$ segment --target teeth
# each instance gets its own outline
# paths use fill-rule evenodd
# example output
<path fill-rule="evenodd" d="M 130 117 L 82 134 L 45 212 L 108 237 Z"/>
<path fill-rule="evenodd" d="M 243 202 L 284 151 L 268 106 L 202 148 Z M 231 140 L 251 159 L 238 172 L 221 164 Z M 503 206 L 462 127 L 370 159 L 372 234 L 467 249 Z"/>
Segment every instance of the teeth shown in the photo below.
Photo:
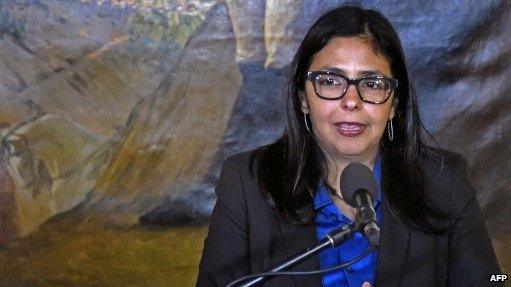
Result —
<path fill-rule="evenodd" d="M 349 131 L 357 131 L 361 129 L 362 127 L 361 125 L 353 124 L 340 124 L 339 126 L 342 130 Z"/>

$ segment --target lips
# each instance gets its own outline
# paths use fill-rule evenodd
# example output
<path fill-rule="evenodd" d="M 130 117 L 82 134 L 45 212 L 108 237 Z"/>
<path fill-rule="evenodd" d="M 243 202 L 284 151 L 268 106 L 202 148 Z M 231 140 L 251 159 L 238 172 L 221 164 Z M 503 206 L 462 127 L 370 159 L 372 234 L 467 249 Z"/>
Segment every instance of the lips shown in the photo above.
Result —
<path fill-rule="evenodd" d="M 365 127 L 365 124 L 357 122 L 336 122 L 338 123 L 334 123 L 334 125 L 339 133 L 344 136 L 350 137 L 354 137 L 360 135 L 363 131 Z"/>

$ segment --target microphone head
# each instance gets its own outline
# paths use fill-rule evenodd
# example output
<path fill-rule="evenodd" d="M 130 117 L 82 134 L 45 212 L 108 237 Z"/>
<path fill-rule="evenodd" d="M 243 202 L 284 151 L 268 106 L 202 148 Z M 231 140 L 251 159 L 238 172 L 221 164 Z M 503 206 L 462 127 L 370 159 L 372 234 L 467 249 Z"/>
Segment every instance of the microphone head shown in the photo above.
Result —
<path fill-rule="evenodd" d="M 346 166 L 342 173 L 340 177 L 340 190 L 343 198 L 350 206 L 356 207 L 356 200 L 355 195 L 357 191 L 361 190 L 367 190 L 373 202 L 375 197 L 376 197 L 377 183 L 372 171 L 368 167 L 363 164 L 356 162 L 352 162 Z"/>

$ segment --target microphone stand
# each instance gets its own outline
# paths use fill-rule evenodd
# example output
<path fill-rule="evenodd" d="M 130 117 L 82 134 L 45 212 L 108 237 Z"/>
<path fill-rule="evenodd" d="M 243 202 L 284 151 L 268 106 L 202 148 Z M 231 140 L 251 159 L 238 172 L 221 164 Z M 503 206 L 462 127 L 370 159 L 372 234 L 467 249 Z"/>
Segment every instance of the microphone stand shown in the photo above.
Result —
<path fill-rule="evenodd" d="M 327 248 L 337 246 L 348 240 L 352 235 L 355 232 L 361 229 L 361 226 L 356 222 L 346 226 L 344 226 L 329 233 L 320 243 L 313 247 L 307 249 L 297 254 L 286 261 L 272 268 L 265 272 L 277 272 L 282 271 L 303 261 L 309 257 Z M 253 286 L 265 282 L 269 276 L 260 276 L 248 282 L 238 286 L 245 287 Z"/>

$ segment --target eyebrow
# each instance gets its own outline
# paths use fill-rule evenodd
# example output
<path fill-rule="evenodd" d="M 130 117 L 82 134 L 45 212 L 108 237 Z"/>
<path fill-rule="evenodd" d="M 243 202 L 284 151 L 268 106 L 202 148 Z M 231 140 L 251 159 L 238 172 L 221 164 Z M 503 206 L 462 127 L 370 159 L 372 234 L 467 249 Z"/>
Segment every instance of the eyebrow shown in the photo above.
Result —
<path fill-rule="evenodd" d="M 359 72 L 362 77 L 371 76 L 375 76 L 373 75 L 388 77 L 387 75 L 380 71 L 376 70 L 363 70 Z M 320 70 L 325 71 L 337 73 L 342 75 L 346 75 L 345 71 L 341 69 L 334 67 L 328 67 Z"/>

